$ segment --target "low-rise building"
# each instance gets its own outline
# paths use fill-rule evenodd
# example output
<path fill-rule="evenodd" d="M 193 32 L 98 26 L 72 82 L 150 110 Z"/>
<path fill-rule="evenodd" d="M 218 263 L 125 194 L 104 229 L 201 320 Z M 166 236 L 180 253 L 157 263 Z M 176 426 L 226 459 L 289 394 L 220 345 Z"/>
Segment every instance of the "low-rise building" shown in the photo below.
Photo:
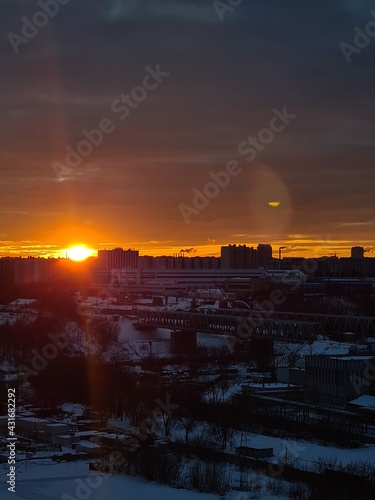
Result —
<path fill-rule="evenodd" d="M 344 408 L 348 402 L 364 394 L 368 394 L 371 390 L 371 382 L 369 379 L 369 371 L 375 367 L 375 356 L 343 356 L 309 355 L 305 357 L 306 375 L 306 395 L 309 400 L 323 404 L 341 407 Z"/>

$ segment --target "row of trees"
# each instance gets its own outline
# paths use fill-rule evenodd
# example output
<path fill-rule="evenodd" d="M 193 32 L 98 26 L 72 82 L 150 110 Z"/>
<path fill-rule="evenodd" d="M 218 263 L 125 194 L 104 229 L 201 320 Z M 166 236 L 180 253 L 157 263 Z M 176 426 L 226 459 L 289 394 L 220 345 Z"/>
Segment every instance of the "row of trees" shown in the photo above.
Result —
<path fill-rule="evenodd" d="M 66 340 L 67 345 L 66 352 L 69 352 L 70 348 L 74 347 L 78 348 L 78 352 L 84 350 L 84 346 L 92 344 L 99 355 L 106 351 L 111 345 L 117 342 L 120 330 L 119 325 L 113 322 L 107 321 L 93 321 L 81 324 L 62 318 L 41 315 L 36 318 L 26 314 L 20 317 L 13 323 L 8 322 L 0 324 L 0 347 L 3 357 L 9 359 L 13 359 L 16 366 L 20 364 L 30 363 L 36 351 L 41 354 L 46 345 L 50 344 L 53 337 L 58 336 Z"/>

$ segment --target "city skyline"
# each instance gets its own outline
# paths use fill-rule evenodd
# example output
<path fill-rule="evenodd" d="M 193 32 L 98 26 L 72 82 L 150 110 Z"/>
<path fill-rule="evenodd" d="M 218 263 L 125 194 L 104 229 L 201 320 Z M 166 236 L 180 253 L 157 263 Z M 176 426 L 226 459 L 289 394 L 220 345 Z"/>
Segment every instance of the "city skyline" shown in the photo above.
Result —
<path fill-rule="evenodd" d="M 375 242 L 375 203 L 373 195 L 373 120 L 369 109 L 375 72 L 373 61 L 375 46 L 369 26 L 374 19 L 371 2 L 317 2 L 307 6 L 293 0 L 286 6 L 274 0 L 261 5 L 239 4 L 221 11 L 211 2 L 187 0 L 180 2 L 101 2 L 84 0 L 59 5 L 59 12 L 42 28 L 29 27 L 29 39 L 19 37 L 25 32 L 24 19 L 33 20 L 40 7 L 35 2 L 2 2 L 1 30 L 9 35 L 2 38 L 3 92 L 0 99 L 2 113 L 0 203 L 0 255 L 62 256 L 75 244 L 95 249 L 111 247 L 138 248 L 142 254 L 171 255 L 183 248 L 195 248 L 198 255 L 219 255 L 221 246 L 230 243 L 253 245 L 260 241 L 286 247 L 284 255 L 314 257 L 320 255 L 348 256 L 353 245 L 361 244 L 371 257 Z M 358 32 L 363 33 L 360 45 Z"/>
<path fill-rule="evenodd" d="M 84 261 L 90 258 L 97 258 L 100 251 L 112 251 L 116 249 L 126 251 L 135 251 L 139 253 L 139 257 L 149 257 L 192 258 L 196 257 L 201 258 L 207 257 L 218 258 L 222 257 L 223 248 L 227 248 L 231 246 L 244 247 L 255 251 L 259 251 L 259 246 L 271 246 L 272 250 L 272 259 L 277 260 L 287 258 L 304 258 L 308 259 L 313 258 L 327 258 L 331 257 L 344 258 L 352 257 L 353 258 L 362 258 L 371 257 L 375 258 L 372 254 L 372 248 L 365 248 L 357 244 L 350 248 L 348 252 L 342 255 L 337 253 L 329 254 L 301 255 L 290 255 L 293 249 L 283 246 L 275 246 L 271 244 L 260 243 L 249 245 L 245 243 L 227 243 L 219 247 L 219 252 L 207 254 L 200 254 L 197 249 L 193 247 L 181 249 L 177 252 L 171 253 L 160 253 L 149 251 L 144 253 L 137 248 L 118 245 L 114 246 L 107 246 L 97 249 L 91 248 L 86 245 L 73 245 L 53 255 L 33 254 L 0 254 L 0 258 L 27 258 L 29 257 L 47 259 L 51 258 L 56 259 L 64 258 L 69 260 Z M 352 252 L 358 248 L 360 256 Z"/>

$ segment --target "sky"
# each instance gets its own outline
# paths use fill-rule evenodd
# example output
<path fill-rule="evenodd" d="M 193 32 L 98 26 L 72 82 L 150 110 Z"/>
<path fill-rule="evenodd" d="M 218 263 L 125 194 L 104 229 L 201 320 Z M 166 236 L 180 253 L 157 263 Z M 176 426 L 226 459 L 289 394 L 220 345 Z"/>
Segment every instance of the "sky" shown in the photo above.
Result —
<path fill-rule="evenodd" d="M 221 245 L 271 243 L 274 247 L 285 246 L 284 256 L 350 255 L 352 245 L 365 246 L 370 257 L 375 244 L 374 147 L 375 14 L 373 1 L 319 0 L 313 2 L 266 0 L 261 2 L 232 0 L 61 0 L 51 15 L 40 15 L 45 0 L 0 0 L 0 63 L 1 79 L 0 110 L 0 255 L 57 256 L 74 244 L 84 244 L 93 249 L 121 247 L 138 249 L 140 254 L 169 255 L 191 247 L 196 255 L 219 255 Z M 357 37 L 367 25 L 371 37 Z M 95 144 L 88 143 L 83 130 Z"/>

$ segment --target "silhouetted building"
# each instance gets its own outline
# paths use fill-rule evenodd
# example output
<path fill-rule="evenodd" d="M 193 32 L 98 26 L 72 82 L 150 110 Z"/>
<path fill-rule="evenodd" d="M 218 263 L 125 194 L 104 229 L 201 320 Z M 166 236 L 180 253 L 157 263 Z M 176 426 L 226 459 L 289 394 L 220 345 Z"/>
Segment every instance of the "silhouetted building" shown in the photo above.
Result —
<path fill-rule="evenodd" d="M 364 295 L 369 296 L 372 292 L 372 282 L 361 279 L 351 278 L 328 278 L 326 281 L 326 294 L 335 296 L 354 295 Z"/>
<path fill-rule="evenodd" d="M 124 251 L 122 248 L 116 248 L 112 250 L 98 250 L 98 270 L 104 270 L 109 271 L 113 269 L 118 269 L 131 268 L 133 269 L 138 268 L 139 251 L 129 249 Z"/>
<path fill-rule="evenodd" d="M 272 256 L 272 246 L 268 244 L 259 244 L 257 248 L 258 260 L 258 266 L 267 268 L 271 266 L 273 257 Z"/>
<path fill-rule="evenodd" d="M 220 269 L 220 258 L 216 257 L 198 257 L 200 256 L 192 257 L 180 256 L 160 256 L 156 257 L 148 256 L 139 256 L 138 261 L 138 268 L 141 269 L 183 269 L 187 270 L 192 269 Z"/>
<path fill-rule="evenodd" d="M 351 248 L 351 257 L 355 259 L 360 259 L 364 258 L 364 248 L 362 247 L 356 246 Z"/>
<path fill-rule="evenodd" d="M 248 247 L 245 245 L 238 245 L 240 246 L 234 245 L 225 246 L 221 247 L 221 269 L 254 269 L 258 267 L 258 258 L 257 251 L 252 247 Z"/>
<path fill-rule="evenodd" d="M 5 288 L 12 285 L 14 282 L 14 269 L 15 259 L 5 257 L 7 258 L 0 258 L 0 286 L 1 288 Z"/>
<path fill-rule="evenodd" d="M 216 269 L 220 268 L 220 259 L 216 257 L 200 257 L 196 256 L 191 258 L 192 264 L 192 268 L 195 269 Z"/>
<path fill-rule="evenodd" d="M 306 259 L 302 257 L 287 257 L 282 259 L 281 264 L 281 269 L 293 269 L 297 270 L 304 271 L 306 270 L 305 261 Z M 279 262 L 275 260 L 275 268 L 279 268 Z"/>
<path fill-rule="evenodd" d="M 249 278 L 235 277 L 227 280 L 226 285 L 226 291 L 229 293 L 234 293 L 238 297 L 243 297 L 265 295 L 270 293 L 272 288 L 272 283 L 270 279 L 260 278 Z"/>
<path fill-rule="evenodd" d="M 357 259 L 353 258 L 341 258 L 339 263 L 340 275 L 343 277 L 364 277 L 366 274 L 366 259 L 362 258 Z"/>
<path fill-rule="evenodd" d="M 340 259 L 334 255 L 329 257 L 323 257 L 316 259 L 316 270 L 315 275 L 322 277 L 329 277 L 340 276 Z"/>
<path fill-rule="evenodd" d="M 57 265 L 60 259 L 48 258 L 49 259 L 32 257 L 24 258 L 19 257 L 14 259 L 14 284 L 32 284 L 42 282 L 52 281 L 58 277 L 57 272 Z"/>
<path fill-rule="evenodd" d="M 235 269 L 236 267 L 236 245 L 230 245 L 225 247 L 221 247 L 221 268 L 224 269 Z"/>
<path fill-rule="evenodd" d="M 138 261 L 138 267 L 141 269 L 152 269 L 154 257 L 152 256 L 139 256 Z"/>

